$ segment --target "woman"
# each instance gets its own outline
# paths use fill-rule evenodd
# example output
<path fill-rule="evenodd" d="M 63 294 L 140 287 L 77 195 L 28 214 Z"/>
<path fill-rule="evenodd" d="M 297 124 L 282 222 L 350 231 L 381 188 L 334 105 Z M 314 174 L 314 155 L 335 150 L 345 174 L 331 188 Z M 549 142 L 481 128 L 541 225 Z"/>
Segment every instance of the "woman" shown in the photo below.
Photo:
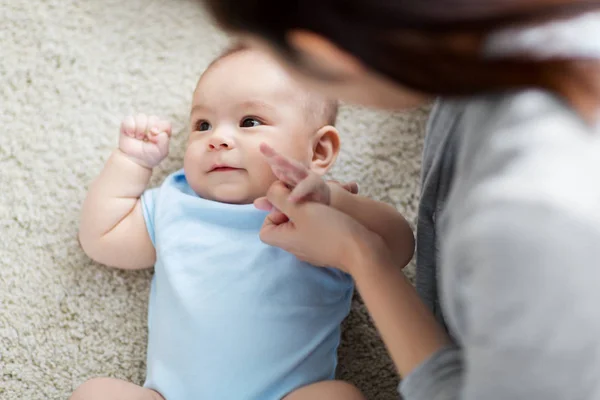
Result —
<path fill-rule="evenodd" d="M 273 186 L 268 200 L 292 220 L 274 218 L 263 227 L 262 240 L 292 252 L 318 265 L 333 265 L 351 273 L 403 380 L 399 389 L 405 399 L 600 399 L 600 267 L 600 57 L 600 2 L 581 0 L 356 0 L 350 1 L 204 0 L 223 27 L 277 56 L 299 79 L 326 94 L 369 106 L 400 108 L 415 105 L 431 96 L 443 96 L 432 114 L 424 151 L 423 186 L 417 237 L 417 284 L 423 303 L 390 260 L 380 238 L 345 215 L 317 203 L 292 204 L 288 199 L 289 191 L 282 185 Z M 446 321 L 455 345 L 434 317 Z"/>

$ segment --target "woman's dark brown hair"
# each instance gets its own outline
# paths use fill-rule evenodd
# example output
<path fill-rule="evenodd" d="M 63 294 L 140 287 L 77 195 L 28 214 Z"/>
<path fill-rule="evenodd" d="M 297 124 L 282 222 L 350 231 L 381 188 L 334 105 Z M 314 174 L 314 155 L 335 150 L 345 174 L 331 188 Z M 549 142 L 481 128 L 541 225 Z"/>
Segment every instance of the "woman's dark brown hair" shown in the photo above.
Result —
<path fill-rule="evenodd" d="M 297 56 L 286 41 L 286 34 L 292 30 L 307 30 L 321 35 L 356 57 L 367 66 L 405 86 L 427 93 L 439 95 L 467 95 L 496 90 L 526 87 L 541 87 L 556 90 L 557 78 L 568 73 L 575 63 L 567 59 L 539 60 L 520 58 L 489 59 L 482 54 L 482 44 L 489 33 L 513 24 L 526 24 L 569 17 L 587 11 L 600 8 L 600 0 L 203 0 L 222 27 L 231 31 L 247 33 L 261 37 L 293 59 Z"/>

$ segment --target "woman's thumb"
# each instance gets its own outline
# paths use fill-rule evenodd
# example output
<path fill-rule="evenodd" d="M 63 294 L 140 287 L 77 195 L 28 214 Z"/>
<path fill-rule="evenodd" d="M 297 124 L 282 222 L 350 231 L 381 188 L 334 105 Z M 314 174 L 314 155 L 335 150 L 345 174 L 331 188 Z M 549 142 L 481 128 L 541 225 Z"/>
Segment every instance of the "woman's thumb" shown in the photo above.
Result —
<path fill-rule="evenodd" d="M 273 210 L 272 212 L 268 214 L 261 229 L 260 234 L 260 239 L 265 243 L 273 246 L 280 247 L 282 239 L 285 242 L 285 231 L 282 231 L 283 226 L 288 220 L 287 216 L 277 210 Z"/>
<path fill-rule="evenodd" d="M 272 204 L 270 203 L 266 197 L 260 197 L 254 201 L 254 207 L 258 209 L 264 211 L 271 211 L 273 208 Z"/>
<path fill-rule="evenodd" d="M 266 197 L 272 206 L 286 215 L 292 220 L 296 211 L 297 206 L 289 201 L 289 197 L 291 192 L 282 182 L 278 181 L 273 183 L 268 192 Z"/>

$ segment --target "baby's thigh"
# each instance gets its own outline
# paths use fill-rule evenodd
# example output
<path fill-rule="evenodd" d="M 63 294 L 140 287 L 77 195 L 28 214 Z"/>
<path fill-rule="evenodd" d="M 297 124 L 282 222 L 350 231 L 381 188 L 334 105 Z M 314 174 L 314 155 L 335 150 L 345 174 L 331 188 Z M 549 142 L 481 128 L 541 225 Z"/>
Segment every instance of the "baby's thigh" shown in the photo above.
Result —
<path fill-rule="evenodd" d="M 128 382 L 116 379 L 108 378 L 95 378 L 85 382 L 79 387 L 75 391 L 71 396 L 69 400 L 166 400 L 156 392 Z"/>
<path fill-rule="evenodd" d="M 303 387 L 294 391 L 285 397 L 283 400 L 365 400 L 365 398 L 359 390 L 354 386 L 348 383 L 341 381 L 323 381 Z"/>

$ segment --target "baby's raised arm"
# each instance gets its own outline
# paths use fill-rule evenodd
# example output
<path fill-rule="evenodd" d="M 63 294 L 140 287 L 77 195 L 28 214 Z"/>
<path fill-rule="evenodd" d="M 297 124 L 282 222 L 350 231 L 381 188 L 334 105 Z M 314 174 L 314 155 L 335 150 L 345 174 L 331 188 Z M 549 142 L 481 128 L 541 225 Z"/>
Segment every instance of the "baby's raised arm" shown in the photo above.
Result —
<path fill-rule="evenodd" d="M 141 269 L 153 266 L 156 260 L 156 253 L 146 227 L 140 198 L 146 189 L 152 174 L 152 169 L 160 163 L 168 154 L 171 127 L 169 123 L 158 118 L 139 115 L 135 117 L 127 117 L 121 125 L 119 148 L 113 152 L 101 173 L 92 184 L 83 205 L 79 230 L 79 238 L 82 248 L 89 257 L 98 262 L 113 267 L 127 269 Z"/>

